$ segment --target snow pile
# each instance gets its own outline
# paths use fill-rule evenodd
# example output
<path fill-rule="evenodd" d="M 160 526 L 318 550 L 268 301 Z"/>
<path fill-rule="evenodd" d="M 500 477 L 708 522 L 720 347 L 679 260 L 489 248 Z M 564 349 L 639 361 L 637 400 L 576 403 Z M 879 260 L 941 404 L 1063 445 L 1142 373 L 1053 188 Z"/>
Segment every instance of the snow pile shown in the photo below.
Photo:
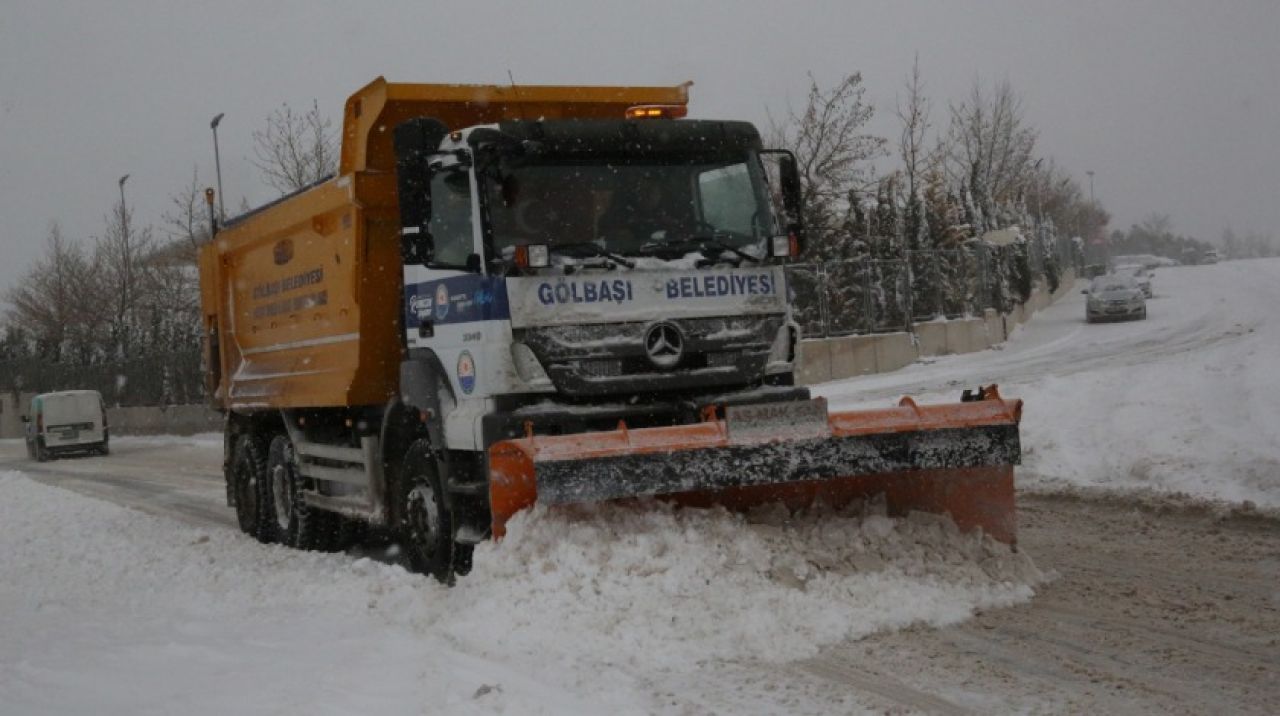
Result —
<path fill-rule="evenodd" d="M 35 483 L 16 473 L 0 473 L 0 657 L 0 702 L 16 712 L 270 712 L 585 713 L 649 713 L 659 709 L 657 684 L 724 667 L 718 664 L 785 660 L 813 654 L 821 645 L 910 624 L 951 624 L 980 609 L 1025 601 L 1041 576 L 1027 558 L 981 537 L 959 535 L 948 521 L 923 515 L 896 521 L 877 513 L 812 515 L 787 524 L 780 513 L 763 511 L 748 518 L 721 512 L 610 507 L 584 515 L 538 510 L 513 520 L 504 544 L 479 546 L 474 573 L 450 590 L 392 564 L 260 545 L 231 530 L 198 530 Z M 761 692 L 761 711 L 770 710 L 765 686 L 747 684 Z"/>
<path fill-rule="evenodd" d="M 1044 579 L 1026 556 L 979 535 L 961 535 L 951 520 L 921 513 L 904 520 L 889 519 L 878 509 L 867 515 L 824 513 L 789 519 L 785 510 L 762 510 L 747 518 L 721 511 L 681 510 L 651 503 L 643 509 L 600 505 L 581 519 L 537 509 L 515 518 L 502 545 L 482 545 L 476 558 L 478 574 L 461 583 L 457 594 L 474 607 L 457 626 L 457 634 L 489 635 L 482 639 L 535 654 L 558 635 L 575 632 L 587 658 L 603 655 L 644 668 L 686 668 L 707 660 L 737 658 L 783 661 L 811 655 L 824 644 L 915 624 L 943 625 L 961 621 L 978 608 L 1012 604 L 1032 597 L 1031 585 Z"/>

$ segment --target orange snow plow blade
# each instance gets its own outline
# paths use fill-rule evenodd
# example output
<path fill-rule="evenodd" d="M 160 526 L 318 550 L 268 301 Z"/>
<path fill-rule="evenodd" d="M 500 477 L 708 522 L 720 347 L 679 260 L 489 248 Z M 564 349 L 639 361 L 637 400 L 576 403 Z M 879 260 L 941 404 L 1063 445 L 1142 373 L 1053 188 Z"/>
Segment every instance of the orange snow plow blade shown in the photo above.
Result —
<path fill-rule="evenodd" d="M 1021 459 L 1018 429 L 1022 401 L 1002 399 L 992 385 L 953 404 L 922 406 L 904 397 L 897 407 L 826 414 L 825 399 L 726 408 L 723 417 L 709 413 L 704 422 L 680 426 L 617 430 L 555 436 L 531 436 L 497 442 L 489 448 L 490 498 L 493 537 L 502 538 L 508 518 L 535 503 L 571 504 L 656 496 L 699 508 L 718 504 L 730 509 L 744 509 L 767 503 L 782 503 L 795 510 L 819 500 L 836 507 L 883 493 L 891 515 L 915 510 L 949 514 L 962 530 L 980 529 L 1001 542 L 1016 543 L 1013 467 Z"/>

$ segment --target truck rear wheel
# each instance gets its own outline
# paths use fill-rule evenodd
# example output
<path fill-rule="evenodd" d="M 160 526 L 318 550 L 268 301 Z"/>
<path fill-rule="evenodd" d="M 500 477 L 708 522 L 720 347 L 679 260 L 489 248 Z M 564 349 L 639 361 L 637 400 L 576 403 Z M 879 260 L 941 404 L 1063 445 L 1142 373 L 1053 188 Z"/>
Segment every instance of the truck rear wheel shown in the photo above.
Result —
<path fill-rule="evenodd" d="M 249 433 L 239 435 L 235 445 L 232 462 L 232 486 L 234 491 L 237 520 L 241 531 L 263 542 L 270 542 L 272 531 L 264 518 L 263 503 L 265 499 L 267 467 L 261 438 Z"/>
<path fill-rule="evenodd" d="M 404 458 L 399 481 L 400 519 L 397 531 L 414 569 L 433 576 L 444 584 L 452 583 L 454 551 L 452 516 L 446 506 L 438 472 L 428 441 L 420 438 L 412 443 Z"/>
<path fill-rule="evenodd" d="M 277 540 L 291 547 L 307 550 L 326 550 L 333 541 L 333 533 L 335 526 L 334 515 L 313 508 L 305 503 L 303 490 L 309 488 L 309 479 L 299 473 L 293 446 L 286 435 L 277 435 L 271 442 L 267 463 L 268 486 L 267 493 L 271 498 L 271 527 Z"/>

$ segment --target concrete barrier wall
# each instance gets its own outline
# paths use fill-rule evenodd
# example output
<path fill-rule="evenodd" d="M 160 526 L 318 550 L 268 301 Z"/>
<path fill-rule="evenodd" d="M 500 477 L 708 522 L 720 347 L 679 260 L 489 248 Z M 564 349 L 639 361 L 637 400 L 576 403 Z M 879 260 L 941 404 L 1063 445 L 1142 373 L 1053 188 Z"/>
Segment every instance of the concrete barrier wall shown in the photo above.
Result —
<path fill-rule="evenodd" d="M 165 434 L 188 435 L 205 432 L 221 432 L 223 428 L 223 418 L 221 414 L 203 405 L 183 405 L 164 408 L 144 407 L 107 408 L 107 419 L 112 435 L 128 435 Z M 21 415 L 27 412 L 33 394 L 23 393 L 16 402 L 12 393 L 0 394 L 0 439 L 22 438 L 25 434 L 25 426 L 21 421 Z"/>
<path fill-rule="evenodd" d="M 107 408 L 108 420 L 112 435 L 138 435 L 161 434 L 186 435 L 207 432 L 221 432 L 223 428 L 223 415 L 203 405 L 183 405 L 164 408 L 146 407 Z"/>
<path fill-rule="evenodd" d="M 12 393 L 2 393 L 0 397 L 0 439 L 21 438 L 25 436 L 25 426 L 20 417 L 28 412 L 30 404 L 30 400 L 35 395 L 31 393 L 22 393 L 16 396 Z"/>
<path fill-rule="evenodd" d="M 897 370 L 923 357 L 973 352 L 987 349 L 1006 340 L 1015 327 L 1029 320 L 1035 313 L 1075 290 L 1076 280 L 1074 271 L 1069 270 L 1064 273 L 1059 289 L 1052 293 L 1037 284 L 1026 304 L 1016 305 L 1008 314 L 1001 314 L 993 309 L 986 309 L 981 317 L 919 323 L 913 326 L 913 332 L 886 333 L 806 340 L 802 342 L 796 374 L 797 383 L 806 385 L 855 376 Z"/>

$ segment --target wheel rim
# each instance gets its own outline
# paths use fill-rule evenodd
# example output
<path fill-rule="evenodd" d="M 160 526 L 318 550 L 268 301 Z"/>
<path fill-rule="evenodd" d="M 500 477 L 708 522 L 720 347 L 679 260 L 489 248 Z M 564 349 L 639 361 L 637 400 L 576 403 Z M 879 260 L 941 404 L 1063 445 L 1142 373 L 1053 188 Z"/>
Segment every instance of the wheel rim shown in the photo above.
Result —
<path fill-rule="evenodd" d="M 242 514 L 251 515 L 256 514 L 257 503 L 256 482 L 249 467 L 241 463 L 238 471 L 237 482 L 239 489 L 237 497 L 237 504 L 243 506 Z"/>
<path fill-rule="evenodd" d="M 406 517 L 409 525 L 411 538 L 429 555 L 433 553 L 436 538 L 440 528 L 440 516 L 433 492 L 427 484 L 419 483 L 409 493 L 407 503 Z"/>
<path fill-rule="evenodd" d="M 276 525 L 282 530 L 287 530 L 289 526 L 291 506 L 290 507 L 287 467 L 283 465 L 277 465 L 272 468 L 271 483 Z"/>

